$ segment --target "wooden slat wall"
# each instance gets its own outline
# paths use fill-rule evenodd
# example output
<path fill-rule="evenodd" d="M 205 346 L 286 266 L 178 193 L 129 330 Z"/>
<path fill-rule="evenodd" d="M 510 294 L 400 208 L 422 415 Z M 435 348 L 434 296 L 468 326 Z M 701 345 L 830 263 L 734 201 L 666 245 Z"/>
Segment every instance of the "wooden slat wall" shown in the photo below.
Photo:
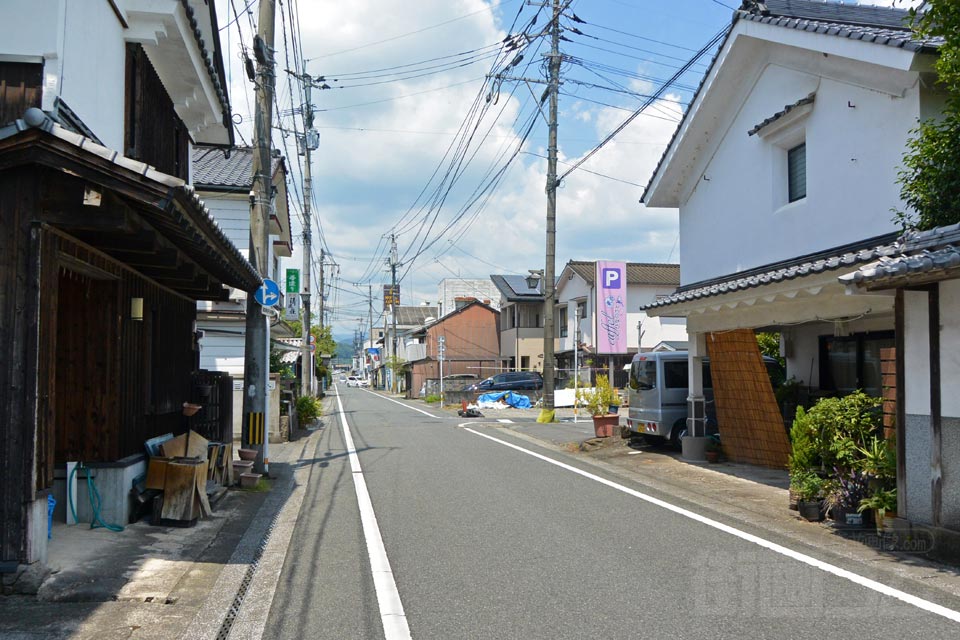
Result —
<path fill-rule="evenodd" d="M 128 43 L 126 69 L 126 110 L 125 155 L 151 165 L 160 171 L 188 180 L 189 154 L 189 140 L 186 127 L 176 113 L 173 103 L 142 47 L 138 44 Z"/>
<path fill-rule="evenodd" d="M 21 117 L 29 107 L 41 107 L 41 93 L 43 64 L 36 63 L 0 62 L 0 125 L 7 124 Z"/>
<path fill-rule="evenodd" d="M 731 460 L 777 468 L 786 468 L 790 446 L 778 405 L 753 330 L 747 329 L 707 335 L 707 343 L 719 428 L 725 453 Z"/>
<path fill-rule="evenodd" d="M 22 562 L 25 551 L 25 501 L 33 499 L 33 436 L 35 425 L 27 395 L 31 386 L 28 375 L 37 373 L 30 365 L 29 345 L 37 343 L 27 335 L 37 326 L 30 327 L 26 319 L 37 310 L 29 308 L 33 299 L 29 292 L 31 232 L 29 217 L 23 213 L 33 208 L 36 202 L 36 181 L 30 171 L 16 167 L 0 173 L 0 264 L 0 354 L 0 428 L 0 461 L 6 481 L 0 483 L 0 562 Z"/>
<path fill-rule="evenodd" d="M 116 280 L 89 281 L 74 273 L 61 289 L 60 318 L 58 353 L 57 430 L 57 464 L 76 459 L 91 462 L 111 461 L 141 451 L 145 440 L 169 431 L 182 432 L 182 403 L 188 399 L 190 375 L 194 367 L 193 326 L 195 303 L 144 279 L 107 257 L 60 235 L 60 253 L 116 276 Z M 134 296 L 144 298 L 144 321 L 130 320 L 130 301 Z M 64 299 L 64 295 L 86 297 L 85 307 Z M 91 375 L 103 377 L 103 384 L 86 380 Z M 71 400 L 60 398 L 61 394 L 72 396 Z M 74 389 L 85 389 L 81 395 Z M 67 359 L 79 364 L 69 365 Z"/>
<path fill-rule="evenodd" d="M 883 424 L 885 437 L 889 438 L 895 436 L 895 429 L 897 410 L 897 379 L 896 370 L 897 366 L 896 349 L 891 348 L 880 349 L 883 405 Z"/>

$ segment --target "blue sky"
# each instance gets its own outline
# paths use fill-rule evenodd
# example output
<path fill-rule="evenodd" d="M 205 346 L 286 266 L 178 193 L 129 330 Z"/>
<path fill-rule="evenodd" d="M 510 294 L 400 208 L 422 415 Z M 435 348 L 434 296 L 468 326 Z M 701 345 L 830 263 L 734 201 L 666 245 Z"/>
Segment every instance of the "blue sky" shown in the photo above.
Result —
<path fill-rule="evenodd" d="M 520 137 L 535 112 L 542 86 L 504 80 L 498 87 L 486 77 L 505 37 L 524 31 L 535 37 L 547 23 L 548 8 L 529 26 L 538 10 L 521 0 L 359 0 L 338 3 L 283 0 L 278 5 L 276 47 L 280 70 L 295 64 L 290 35 L 284 45 L 284 26 L 298 19 L 307 71 L 331 88 L 312 93 L 321 145 L 313 160 L 316 211 L 324 244 L 337 266 L 326 266 L 335 335 L 350 335 L 367 313 L 366 291 L 388 282 L 385 234 L 397 233 L 403 304 L 435 303 L 441 278 L 486 278 L 491 274 L 521 274 L 544 265 L 546 200 L 545 195 L 547 128 L 540 115 L 523 143 Z M 561 23 L 567 28 L 561 51 L 572 58 L 563 65 L 559 124 L 560 174 L 590 151 L 730 21 L 736 0 L 574 0 Z M 616 137 L 563 180 L 557 199 L 557 272 L 570 259 L 606 259 L 645 262 L 677 261 L 677 213 L 673 210 L 646 210 L 638 200 L 713 52 L 709 52 Z M 240 42 L 249 47 L 256 16 L 242 13 L 248 0 L 232 0 L 242 17 L 220 33 L 232 70 L 231 99 L 243 138 L 251 140 L 253 92 L 240 68 Z M 498 58 L 502 65 L 524 54 L 508 75 L 543 79 L 542 55 L 550 46 L 544 37 Z M 282 127 L 292 129 L 301 97 L 289 85 L 289 76 L 281 70 L 276 101 Z M 295 180 L 300 179 L 293 135 L 275 134 L 275 144 L 291 156 Z M 217 0 L 221 26 L 235 20 L 229 0 Z M 490 94 L 491 102 L 481 119 L 470 106 Z M 467 161 L 451 165 L 451 150 L 465 146 Z M 458 132 L 464 128 L 477 131 L 467 144 Z M 500 174 L 495 189 L 476 191 Z M 382 304 L 374 299 L 374 321 L 380 316 Z M 458 175 L 454 182 L 439 179 L 450 171 Z M 299 247 L 289 266 L 300 267 Z M 294 216 L 293 233 L 300 233 L 299 216 Z"/>

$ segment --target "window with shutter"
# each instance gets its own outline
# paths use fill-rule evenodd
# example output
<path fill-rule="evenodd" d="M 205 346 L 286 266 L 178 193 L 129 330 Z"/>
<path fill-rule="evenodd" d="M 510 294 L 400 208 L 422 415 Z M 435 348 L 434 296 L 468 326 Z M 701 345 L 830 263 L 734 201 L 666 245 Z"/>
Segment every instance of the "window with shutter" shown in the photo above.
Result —
<path fill-rule="evenodd" d="M 805 142 L 792 148 L 787 153 L 788 177 L 788 194 L 789 202 L 794 202 L 806 197 L 807 193 L 806 184 L 806 153 Z"/>

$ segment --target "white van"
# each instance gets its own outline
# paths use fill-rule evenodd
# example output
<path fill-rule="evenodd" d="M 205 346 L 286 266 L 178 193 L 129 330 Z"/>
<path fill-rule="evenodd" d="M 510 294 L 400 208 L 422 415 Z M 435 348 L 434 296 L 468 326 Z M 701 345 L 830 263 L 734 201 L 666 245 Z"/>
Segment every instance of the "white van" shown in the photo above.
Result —
<path fill-rule="evenodd" d="M 680 440 L 686 430 L 689 364 L 687 351 L 653 352 L 636 354 L 631 361 L 629 380 L 629 411 L 626 427 L 633 433 L 655 443 L 662 443 L 667 440 L 676 448 L 680 448 Z M 703 392 L 706 403 L 706 432 L 709 436 L 718 432 L 709 359 L 703 358 Z M 783 382 L 779 362 L 765 355 L 763 359 L 774 385 Z"/>

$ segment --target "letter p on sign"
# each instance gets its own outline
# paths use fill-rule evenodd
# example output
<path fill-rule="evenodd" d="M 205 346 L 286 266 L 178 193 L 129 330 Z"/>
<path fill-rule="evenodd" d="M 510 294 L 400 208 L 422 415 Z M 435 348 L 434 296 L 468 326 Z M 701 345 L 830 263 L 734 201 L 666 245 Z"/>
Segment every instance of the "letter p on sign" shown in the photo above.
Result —
<path fill-rule="evenodd" d="M 604 268 L 602 274 L 603 288 L 608 289 L 618 289 L 622 288 L 621 271 L 616 268 Z"/>

